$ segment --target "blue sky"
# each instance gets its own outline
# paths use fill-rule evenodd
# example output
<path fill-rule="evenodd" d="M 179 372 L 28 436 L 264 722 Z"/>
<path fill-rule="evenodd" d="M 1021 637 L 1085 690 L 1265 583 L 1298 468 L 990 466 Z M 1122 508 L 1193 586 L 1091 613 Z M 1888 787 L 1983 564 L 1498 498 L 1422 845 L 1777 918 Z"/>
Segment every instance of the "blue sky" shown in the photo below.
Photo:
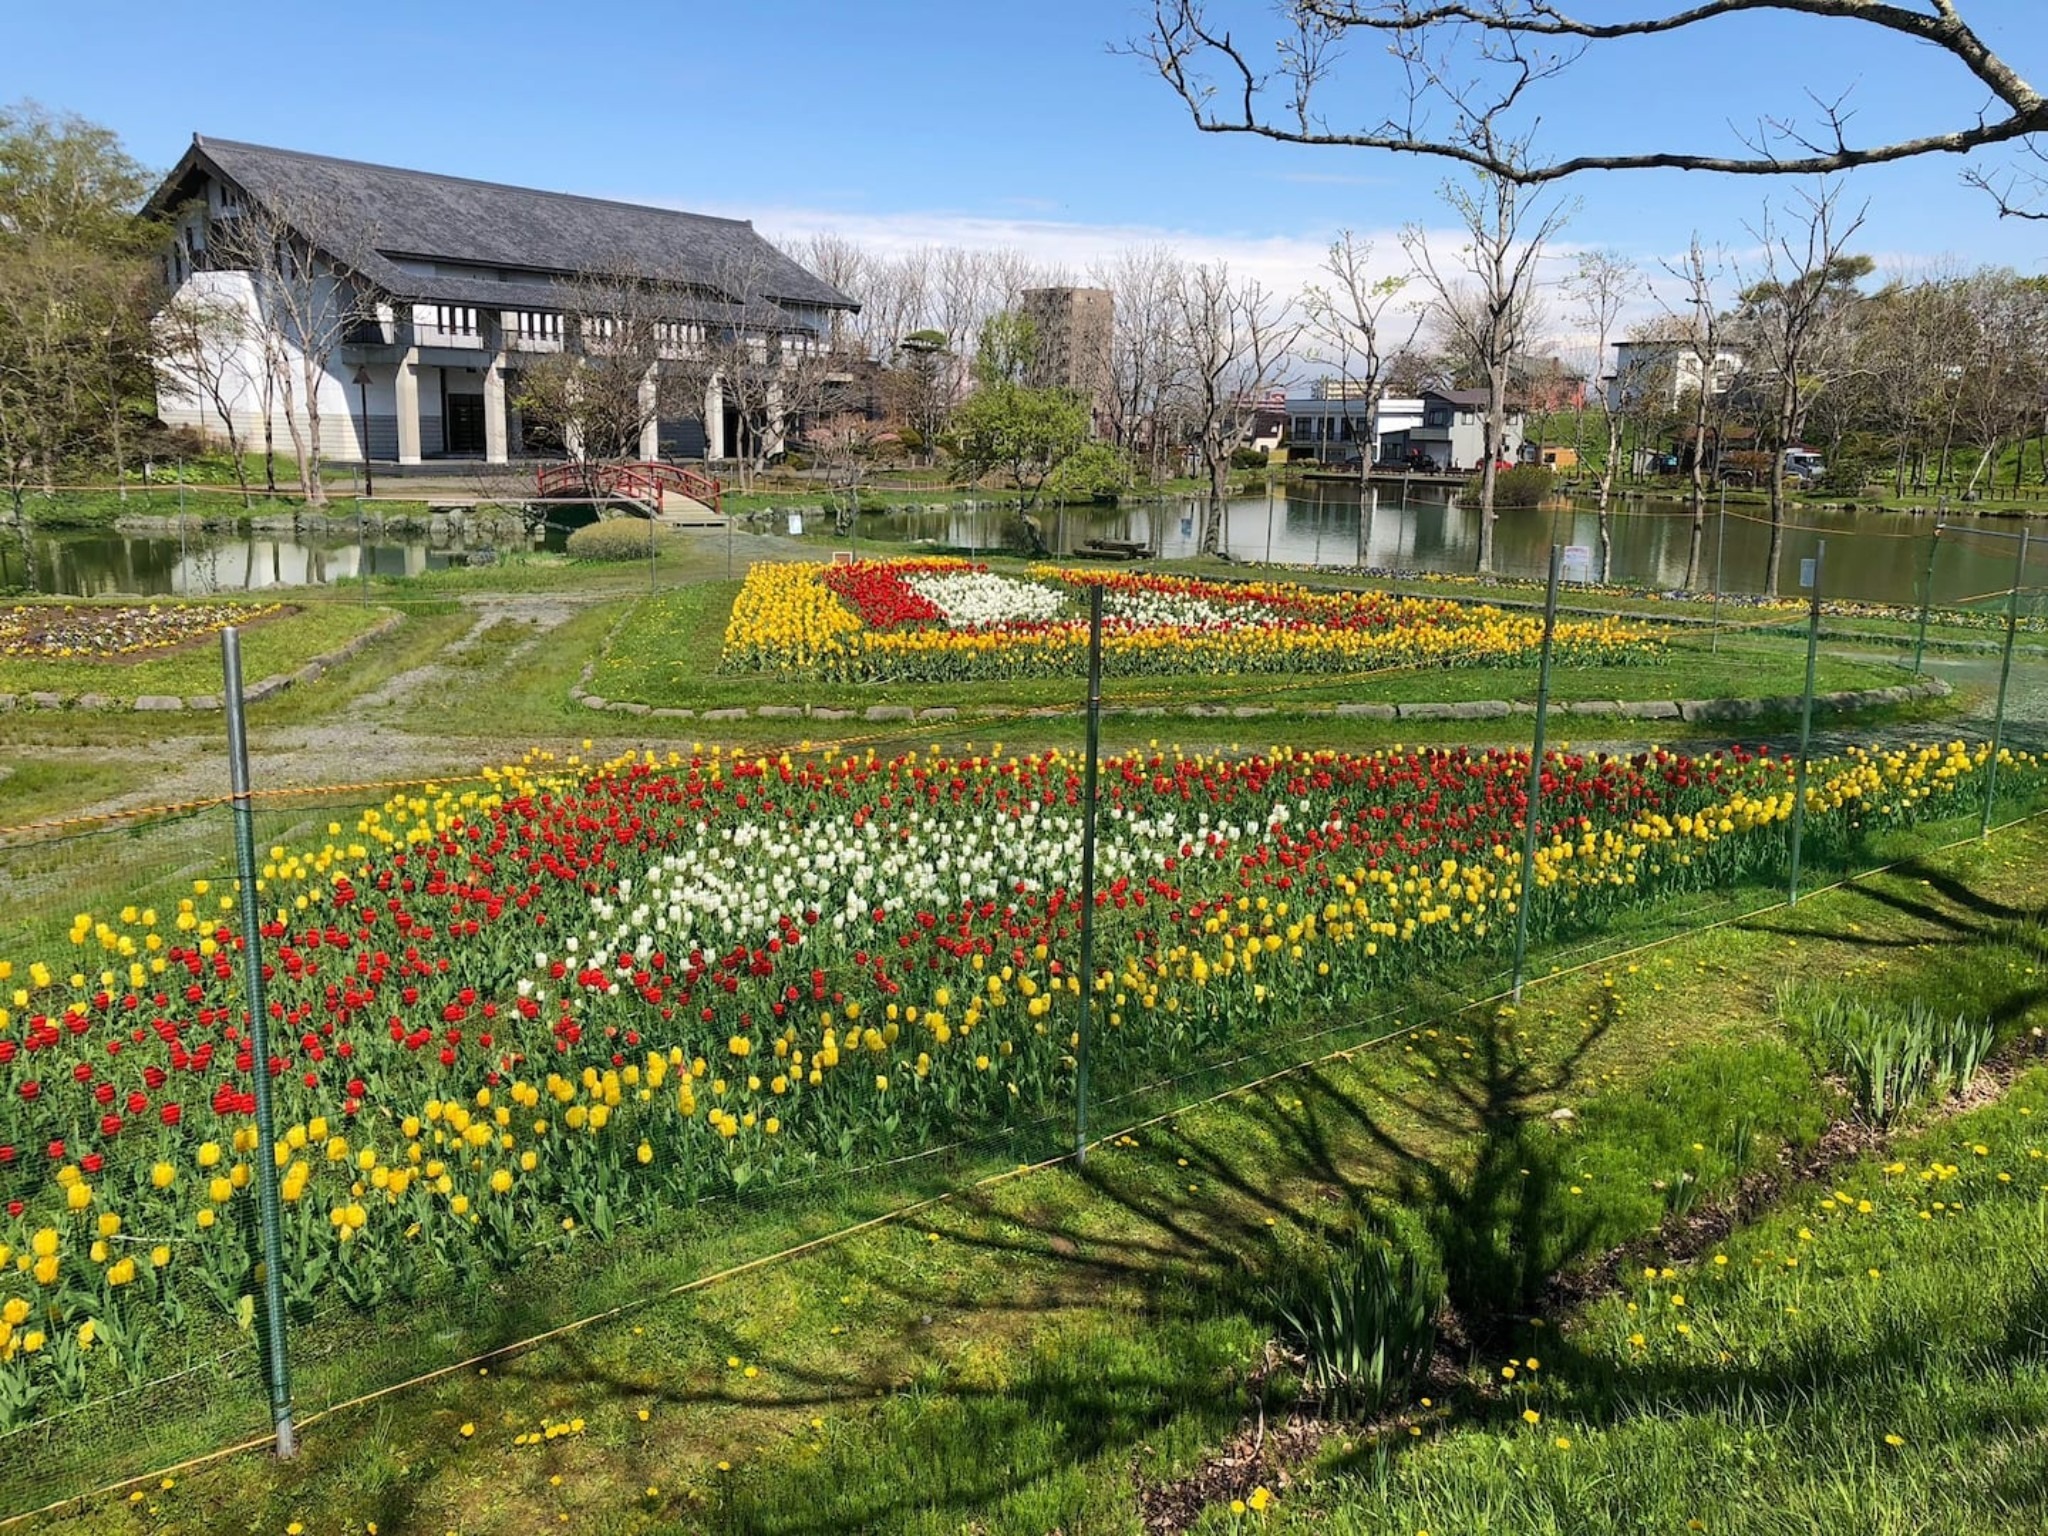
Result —
<path fill-rule="evenodd" d="M 195 131 L 449 172 L 749 216 L 772 235 L 835 227 L 874 243 L 1009 243 L 1076 267 L 1123 240 L 1159 238 L 1283 278 L 1345 225 L 1386 237 L 1409 221 L 1439 225 L 1440 165 L 1367 152 L 1280 146 L 1197 134 L 1178 100 L 1141 61 L 1109 51 L 1148 15 L 1119 0 L 867 0 L 614 0 L 321 6 L 206 0 L 175 6 L 76 1 L 17 8 L 0 61 L 0 100 L 26 96 L 109 124 L 147 164 L 168 166 Z M 1563 150 L 1606 141 L 1734 147 L 1730 124 L 1852 86 L 1859 127 L 1932 126 L 1983 101 L 1945 59 L 1843 24 L 1758 15 L 1705 27 L 1683 46 L 1642 43 L 1598 66 L 1583 65 L 1546 102 L 1542 142 Z M 1946 255 L 2042 269 L 2048 225 L 2002 224 L 1946 158 L 1857 174 L 1849 196 L 1871 203 L 1861 248 L 1889 262 Z M 1573 243 L 1616 246 L 1647 261 L 1682 248 L 1694 228 L 1737 247 L 1771 184 L 1652 172 L 1579 180 Z M 1965 0 L 1965 14 L 2031 79 L 2048 77 L 2044 0 Z M 1252 29 L 1270 29 L 1263 0 L 1212 0 Z M 1641 14 L 1641 0 L 1580 0 L 1590 15 Z M 1358 97 L 1375 61 L 1362 49 L 1340 78 Z"/>

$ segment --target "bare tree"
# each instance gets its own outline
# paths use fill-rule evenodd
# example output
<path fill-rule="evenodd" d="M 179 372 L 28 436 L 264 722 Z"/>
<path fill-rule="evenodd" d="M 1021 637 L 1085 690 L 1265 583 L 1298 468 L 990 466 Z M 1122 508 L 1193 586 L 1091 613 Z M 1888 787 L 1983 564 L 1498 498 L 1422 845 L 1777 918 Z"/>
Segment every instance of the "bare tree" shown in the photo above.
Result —
<path fill-rule="evenodd" d="M 1600 580 L 1607 581 L 1611 562 L 1611 501 L 1622 448 L 1622 399 L 1602 383 L 1612 341 L 1624 311 L 1644 292 L 1641 271 L 1625 257 L 1609 249 L 1581 252 L 1573 275 L 1565 281 L 1565 292 L 1576 305 L 1571 318 L 1591 337 L 1593 366 L 1586 371 L 1594 385 L 1606 443 L 1597 498 L 1600 551 Z"/>
<path fill-rule="evenodd" d="M 1437 258 L 1423 229 L 1410 224 L 1401 240 L 1435 297 L 1439 318 L 1481 369 L 1487 394 L 1485 456 L 1481 474 L 1481 528 L 1476 569 L 1483 573 L 1492 571 L 1497 466 L 1505 439 L 1506 404 L 1512 363 L 1541 320 L 1535 279 L 1547 245 L 1569 220 L 1572 209 L 1561 201 L 1536 199 L 1511 178 L 1484 172 L 1471 183 L 1447 182 L 1442 194 L 1468 237 L 1455 267 Z"/>
<path fill-rule="evenodd" d="M 1746 347 L 1746 365 L 1759 375 L 1771 398 L 1772 458 L 1769 474 L 1771 530 L 1767 554 L 1767 577 L 1774 583 L 1782 550 L 1784 522 L 1784 451 L 1797 443 L 1818 379 L 1818 364 L 1834 337 L 1829 333 L 1854 296 L 1854 281 L 1872 268 L 1868 259 L 1848 257 L 1845 248 L 1863 224 L 1864 210 L 1848 215 L 1840 206 L 1839 187 L 1824 186 L 1815 194 L 1803 194 L 1789 212 L 1790 228 L 1767 205 L 1761 224 L 1751 229 L 1760 249 L 1760 266 L 1743 289 L 1738 320 Z"/>
<path fill-rule="evenodd" d="M 364 210 L 339 206 L 314 193 L 303 192 L 260 202 L 250 200 L 214 220 L 207 235 L 214 262 L 250 273 L 259 338 L 294 445 L 302 495 L 309 505 L 324 505 L 321 385 L 336 350 L 362 326 L 378 318 L 375 294 L 356 274 L 357 260 L 375 244 Z M 314 231 L 324 244 L 312 243 Z"/>
<path fill-rule="evenodd" d="M 2036 421 L 2042 397 L 2043 296 L 2039 287 L 2008 269 L 1990 269 L 1973 273 L 1962 286 L 1968 342 L 1961 374 L 1956 412 L 1966 441 L 1979 450 L 1963 499 L 1976 500 L 1987 473 L 1995 480 L 1997 462 L 2006 443 L 2024 438 Z"/>
<path fill-rule="evenodd" d="M 866 287 L 874 258 L 857 243 L 846 237 L 830 232 L 814 232 L 789 248 L 787 254 L 799 265 L 849 297 L 858 297 Z M 834 351 L 852 350 L 858 332 L 854 317 L 840 309 L 830 311 L 828 338 Z"/>
<path fill-rule="evenodd" d="M 1412 282 L 1412 273 L 1396 273 L 1375 277 L 1371 271 L 1372 245 L 1345 229 L 1330 245 L 1322 269 L 1331 282 L 1309 284 L 1303 296 L 1304 330 L 1310 344 L 1309 359 L 1336 367 L 1345 397 L 1363 398 L 1366 412 L 1359 464 L 1360 486 L 1368 484 L 1379 438 L 1380 403 L 1385 391 L 1385 369 L 1390 357 L 1408 349 L 1418 336 L 1426 312 L 1417 308 L 1407 311 L 1405 334 L 1395 307 Z"/>
<path fill-rule="evenodd" d="M 246 447 L 237 421 L 236 406 L 252 395 L 262 398 L 261 363 L 252 363 L 252 349 L 260 349 L 249 310 L 229 295 L 214 293 L 191 293 L 176 298 L 158 314 L 155 325 L 157 366 L 161 374 L 183 394 L 198 399 L 211 409 L 222 428 L 245 508 L 253 502 L 244 456 Z"/>
<path fill-rule="evenodd" d="M 763 287 L 777 254 L 764 244 L 722 264 L 692 285 L 701 295 L 699 320 L 687 345 L 662 370 L 665 388 L 672 385 L 696 411 L 728 410 L 737 426 L 736 440 L 725 443 L 726 456 L 739 466 L 743 488 L 749 485 L 769 459 L 784 451 L 792 431 L 822 408 L 832 380 L 845 375 L 847 359 L 834 352 L 828 334 L 764 296 Z"/>
<path fill-rule="evenodd" d="M 1681 341 L 1691 363 L 1693 420 L 1689 500 L 1692 524 L 1684 586 L 1690 591 L 1698 585 L 1705 525 L 1707 432 L 1718 408 L 1721 391 L 1717 387 L 1723 348 L 1720 299 L 1716 286 L 1727 270 L 1725 260 L 1718 251 L 1710 257 L 1695 232 L 1684 259 L 1666 264 L 1666 270 L 1681 283 L 1683 314 L 1674 318 L 1673 335 Z M 1715 451 L 1716 475 L 1721 474 L 1721 435 L 1717 429 Z"/>
<path fill-rule="evenodd" d="M 862 304 L 855 331 L 868 358 L 876 362 L 889 363 L 908 335 L 931 328 L 929 309 L 933 252 L 926 246 L 890 258 L 870 256 L 860 274 L 859 286 L 846 290 Z"/>
<path fill-rule="evenodd" d="M 1183 100 L 1199 130 L 1248 134 L 1291 143 L 1356 147 L 1449 159 L 1526 186 L 1592 170 L 1677 168 L 1751 175 L 1823 174 L 1865 165 L 2014 144 L 2032 147 L 2033 136 L 2048 132 L 2048 102 L 1963 18 L 1959 0 L 1672 0 L 1671 8 L 1627 19 L 1586 21 L 1567 15 L 1556 0 L 1283 0 L 1278 38 L 1262 18 L 1252 29 L 1268 35 L 1241 42 L 1211 0 L 1155 0 L 1151 30 L 1131 45 Z M 1787 114 L 1765 115 L 1729 153 L 1659 147 L 1608 149 L 1538 160 L 1518 152 L 1518 140 L 1540 119 L 1544 92 L 1586 55 L 1630 53 L 1635 68 L 1643 40 L 1660 40 L 1680 55 L 1693 37 L 1745 18 L 1765 26 L 1772 15 L 1794 15 L 1836 25 L 1837 34 L 1920 45 L 1904 78 L 1920 88 L 1930 52 L 1989 93 L 1990 105 L 1939 131 L 1865 142 L 1853 135 L 1847 89 L 1832 97 L 1809 92 L 1810 122 Z M 1349 101 L 1371 103 L 1353 125 L 1333 121 L 1324 105 L 1337 90 Z"/>
<path fill-rule="evenodd" d="M 1107 401 L 1111 439 L 1133 465 L 1141 451 L 1147 456 L 1152 480 L 1162 479 L 1168 401 L 1177 384 L 1181 358 L 1176 346 L 1176 298 L 1182 278 L 1181 261 L 1168 247 L 1157 245 L 1126 248 L 1091 270 L 1090 281 L 1113 292 Z"/>
<path fill-rule="evenodd" d="M 1283 300 L 1269 293 L 1254 279 L 1234 280 L 1226 263 L 1201 263 L 1184 270 L 1175 301 L 1180 350 L 1186 361 L 1183 393 L 1208 476 L 1209 491 L 1200 547 L 1203 554 L 1219 554 L 1231 456 L 1268 392 L 1286 382 L 1289 352 L 1301 329 Z"/>
<path fill-rule="evenodd" d="M 585 466 L 586 487 L 594 498 L 599 492 L 598 472 L 605 464 L 638 458 L 645 433 L 663 414 L 663 358 L 695 342 L 693 323 L 677 318 L 681 295 L 674 289 L 659 288 L 635 276 L 591 270 L 559 283 L 553 299 L 566 315 L 561 350 L 533 355 L 522 364 L 516 404 L 526 424 L 559 440 L 571 461 Z M 691 414 L 703 407 L 701 397 L 685 405 Z"/>

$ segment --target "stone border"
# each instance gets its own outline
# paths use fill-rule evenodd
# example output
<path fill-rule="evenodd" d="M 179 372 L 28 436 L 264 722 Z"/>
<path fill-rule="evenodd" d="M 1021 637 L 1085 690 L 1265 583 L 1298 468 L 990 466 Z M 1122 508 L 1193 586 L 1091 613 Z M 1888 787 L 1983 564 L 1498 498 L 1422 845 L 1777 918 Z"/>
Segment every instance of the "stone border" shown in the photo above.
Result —
<path fill-rule="evenodd" d="M 959 708 L 875 705 L 862 710 L 814 705 L 773 705 L 693 710 L 606 699 L 587 690 L 597 663 L 592 657 L 569 692 L 572 701 L 589 709 L 643 717 L 698 720 L 712 724 L 752 719 L 790 719 L 910 723 L 950 721 L 959 717 Z M 1803 702 L 1799 695 L 1765 697 L 1642 701 L 1588 700 L 1556 705 L 1554 713 L 1571 716 L 1682 721 L 1689 723 L 1733 722 L 1798 712 Z M 1492 700 L 1451 703 L 1304 703 L 1291 713 L 1389 721 L 1467 721 L 1535 715 L 1534 703 Z M 1831 712 L 1844 712 L 1944 697 L 1954 691 L 1944 680 L 1930 677 L 1909 684 L 1815 694 L 1815 706 Z M 1191 703 L 1176 710 L 1164 706 L 1104 707 L 1105 715 L 1251 719 L 1275 715 L 1280 709 L 1270 705 L 1211 705 Z M 1024 716 L 976 716 L 990 721 Z"/>
<path fill-rule="evenodd" d="M 0 714 L 20 710 L 65 710 L 154 712 L 217 711 L 223 708 L 222 696 L 213 694 L 184 697 L 172 695 L 140 695 L 130 701 L 96 692 L 69 696 L 50 692 L 32 692 L 24 695 L 0 694 Z M 314 657 L 292 672 L 272 675 L 244 687 L 243 697 L 246 704 L 260 703 L 292 687 L 319 679 L 328 669 L 350 659 L 403 624 L 403 613 L 391 613 L 367 630 L 328 653 Z"/>

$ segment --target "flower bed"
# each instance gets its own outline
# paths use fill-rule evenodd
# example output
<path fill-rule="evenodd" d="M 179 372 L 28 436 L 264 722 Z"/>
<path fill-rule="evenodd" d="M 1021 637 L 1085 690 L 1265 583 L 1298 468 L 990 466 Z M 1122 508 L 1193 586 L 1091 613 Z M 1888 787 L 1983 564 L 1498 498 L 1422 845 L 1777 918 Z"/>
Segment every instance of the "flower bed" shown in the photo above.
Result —
<path fill-rule="evenodd" d="M 490 791 L 397 798 L 314 847 L 272 847 L 263 868 L 270 1056 L 256 1063 L 247 1026 L 234 895 L 201 881 L 153 906 L 75 918 L 68 954 L 0 960 L 0 1421 L 18 1422 L 79 1396 L 106 1370 L 146 1377 L 158 1341 L 199 1308 L 234 1317 L 252 1285 L 247 1219 L 262 1158 L 281 1169 L 291 1302 L 336 1297 L 368 1310 L 410 1295 L 436 1273 L 506 1265 L 708 1195 L 1065 1113 L 1075 1068 L 1081 767 L 1072 757 L 721 757 L 623 759 L 589 774 L 509 768 Z M 1412 971 L 1500 948 L 1515 909 L 1526 756 L 1461 750 L 1230 758 L 1136 755 L 1105 763 L 1098 891 L 1096 1080 L 1107 1092 L 1304 1021 Z M 1791 773 L 1781 759 L 1654 753 L 1629 760 L 1550 757 L 1531 918 L 1536 933 L 1592 926 L 1654 894 L 1779 874 Z M 1945 814 L 1981 790 L 1986 750 L 1952 746 L 1848 756 L 1813 768 L 1807 824 L 1810 854 L 1877 827 Z M 259 1147 L 252 1117 L 258 1069 L 276 1093 L 278 1144 Z M 2030 793 L 2044 777 L 2034 758 L 2012 756 L 2002 783 Z"/>
<path fill-rule="evenodd" d="M 955 560 L 857 562 L 849 565 L 756 565 L 735 601 L 720 665 L 726 672 L 792 674 L 842 681 L 947 681 L 1074 675 L 1084 666 L 1088 637 L 1083 598 L 1091 585 L 1105 591 L 1104 667 L 1111 675 L 1353 673 L 1393 667 L 1503 664 L 1532 660 L 1541 643 L 1540 619 L 1495 608 L 1362 593 L 1324 592 L 1284 583 L 1229 585 L 1176 576 L 1033 567 L 1024 579 Z M 1557 626 L 1557 656 L 1566 665 L 1624 664 L 1656 654 L 1655 643 L 1645 628 L 1617 617 Z"/>
<path fill-rule="evenodd" d="M 0 658 L 51 660 L 129 659 L 175 649 L 216 634 L 229 625 L 247 625 L 286 611 L 283 604 L 182 603 L 161 604 L 20 604 L 0 612 Z"/>

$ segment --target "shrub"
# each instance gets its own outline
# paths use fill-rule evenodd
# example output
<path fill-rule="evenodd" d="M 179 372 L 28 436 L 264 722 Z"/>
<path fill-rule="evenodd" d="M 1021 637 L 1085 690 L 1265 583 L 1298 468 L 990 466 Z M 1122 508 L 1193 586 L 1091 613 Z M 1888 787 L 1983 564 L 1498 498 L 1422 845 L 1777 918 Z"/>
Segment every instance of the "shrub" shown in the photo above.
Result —
<path fill-rule="evenodd" d="M 652 530 L 645 520 L 638 518 L 611 518 L 591 523 L 575 530 L 568 537 L 565 544 L 566 552 L 574 559 L 593 561 L 627 561 L 647 558 Z"/>
<path fill-rule="evenodd" d="M 1397 1254 L 1384 1243 L 1356 1239 L 1334 1255 L 1326 1266 L 1307 1270 L 1272 1293 L 1272 1304 L 1286 1341 L 1305 1355 L 1304 1390 L 1330 1414 L 1372 1416 L 1408 1393 L 1427 1368 L 1434 1352 L 1443 1287 L 1437 1276 L 1410 1253 Z"/>
<path fill-rule="evenodd" d="M 1822 1069 L 1842 1079 L 1859 1115 L 1872 1126 L 1889 1127 L 1916 1104 L 1966 1088 L 1993 1048 L 1995 1030 L 1990 1020 L 1939 1011 L 1916 998 L 1900 1008 L 1795 990 L 1780 999 L 1780 1011 L 1793 1037 Z"/>
<path fill-rule="evenodd" d="M 1091 441 L 1055 469 L 1046 482 L 1042 495 L 1055 499 L 1115 501 L 1126 482 L 1127 461 L 1111 444 Z"/>
<path fill-rule="evenodd" d="M 1268 466 L 1269 458 L 1265 451 L 1247 446 L 1242 446 L 1233 450 L 1231 456 L 1231 468 L 1239 470 L 1262 470 Z"/>
<path fill-rule="evenodd" d="M 1495 508 L 1531 508 L 1539 506 L 1552 495 L 1555 473 L 1550 467 L 1539 465 L 1517 465 L 1497 473 L 1495 485 Z M 1471 494 L 1478 495 L 1481 479 L 1475 476 L 1471 486 Z"/>

